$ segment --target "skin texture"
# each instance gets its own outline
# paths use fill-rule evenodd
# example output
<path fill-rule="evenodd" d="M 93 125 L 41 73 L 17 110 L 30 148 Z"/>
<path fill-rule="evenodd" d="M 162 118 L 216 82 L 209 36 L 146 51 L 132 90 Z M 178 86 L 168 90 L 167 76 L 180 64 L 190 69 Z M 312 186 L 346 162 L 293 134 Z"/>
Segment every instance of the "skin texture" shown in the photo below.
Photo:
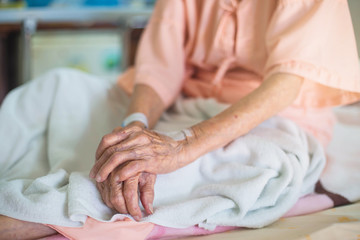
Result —
<path fill-rule="evenodd" d="M 153 208 L 152 203 L 154 199 L 154 186 L 156 178 L 156 174 L 144 173 L 140 173 L 135 176 L 131 177 L 126 180 L 122 182 L 116 181 L 115 179 L 117 175 L 117 170 L 115 169 L 104 182 L 97 183 L 97 187 L 101 194 L 103 200 L 106 205 L 118 211 L 119 213 L 130 214 L 138 221 L 142 218 L 140 207 L 139 209 L 139 194 L 141 202 L 142 203 L 147 214 L 153 214 Z"/>
<path fill-rule="evenodd" d="M 23 221 L 0 215 L 0 240 L 15 240 L 19 239 L 24 240 L 37 239 L 52 235 L 57 233 L 56 231 L 46 225 L 35 223 Z"/>
<path fill-rule="evenodd" d="M 96 152 L 96 162 L 90 173 L 90 177 L 95 178 L 98 183 L 102 183 L 109 186 L 99 190 L 104 199 L 111 192 L 117 193 L 119 198 L 124 198 L 125 193 L 132 196 L 137 194 L 137 185 L 139 185 L 139 174 L 146 173 L 154 175 L 172 172 L 194 161 L 199 157 L 211 151 L 224 146 L 235 139 L 245 134 L 259 124 L 293 103 L 301 88 L 303 79 L 295 75 L 282 73 L 273 75 L 268 79 L 256 90 L 214 117 L 191 127 L 192 136 L 180 141 L 175 141 L 168 137 L 144 128 L 143 123 L 135 122 L 124 128 L 117 128 L 111 133 L 103 137 Z M 128 113 L 141 112 L 148 116 L 150 128 L 157 122 L 165 107 L 157 93 L 146 85 L 137 85 Z M 130 213 L 137 220 L 140 215 L 135 196 L 130 204 L 125 201 L 111 202 L 103 200 L 110 207 L 121 210 L 121 213 Z M 121 183 L 125 184 L 130 178 L 132 180 L 125 192 L 112 190 Z M 143 206 L 152 205 L 150 197 L 142 201 Z M 110 185 L 108 181 L 109 177 L 115 182 Z"/>
<path fill-rule="evenodd" d="M 97 160 L 93 168 L 95 172 L 99 172 L 99 176 L 95 177 L 98 182 L 105 180 L 114 169 L 120 166 L 118 176 L 120 182 L 132 177 L 134 172 L 139 173 L 145 171 L 152 173 L 161 174 L 172 172 L 186 165 L 184 160 L 185 156 L 184 146 L 186 141 L 176 141 L 171 138 L 136 125 L 130 125 L 130 126 L 105 136 L 105 140 L 100 143 L 97 153 Z M 138 161 L 132 161 L 136 159 Z"/>

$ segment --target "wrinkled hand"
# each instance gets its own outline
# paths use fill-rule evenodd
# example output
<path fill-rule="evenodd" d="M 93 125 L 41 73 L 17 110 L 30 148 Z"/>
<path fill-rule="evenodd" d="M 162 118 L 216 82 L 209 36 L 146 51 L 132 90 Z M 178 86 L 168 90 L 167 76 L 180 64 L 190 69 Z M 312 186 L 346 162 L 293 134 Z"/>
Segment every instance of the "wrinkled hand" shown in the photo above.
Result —
<path fill-rule="evenodd" d="M 117 182 L 124 181 L 143 172 L 158 174 L 168 173 L 176 170 L 186 165 L 187 155 L 184 148 L 186 140 L 181 141 L 177 141 L 167 136 L 143 128 L 137 125 L 130 125 L 125 128 L 118 128 L 111 133 L 103 137 L 97 150 L 96 155 L 97 160 L 90 173 L 90 177 L 95 178 L 97 182 L 105 181 L 113 170 L 118 167 L 119 168 L 115 177 Z"/>
<path fill-rule="evenodd" d="M 153 214 L 154 186 L 156 178 L 156 174 L 146 173 L 140 173 L 122 182 L 115 181 L 118 169 L 115 169 L 109 176 L 106 181 L 96 184 L 97 187 L 105 204 L 109 207 L 123 214 L 131 214 L 138 222 L 142 216 L 141 211 L 139 205 L 139 193 L 141 202 L 147 214 Z"/>

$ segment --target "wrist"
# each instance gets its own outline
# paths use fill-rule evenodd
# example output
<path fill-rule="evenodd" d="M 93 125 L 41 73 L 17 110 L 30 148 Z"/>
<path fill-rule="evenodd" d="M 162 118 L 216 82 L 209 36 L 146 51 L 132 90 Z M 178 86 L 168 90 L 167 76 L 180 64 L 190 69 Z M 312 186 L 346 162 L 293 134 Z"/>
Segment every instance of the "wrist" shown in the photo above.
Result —
<path fill-rule="evenodd" d="M 137 121 L 133 121 L 127 125 L 126 126 L 126 127 L 131 126 L 137 126 L 143 129 L 146 129 L 147 128 L 145 124 L 143 122 Z"/>
<path fill-rule="evenodd" d="M 146 128 L 148 128 L 148 120 L 145 114 L 144 114 L 140 112 L 136 112 L 131 114 L 124 119 L 121 125 L 123 127 L 125 127 L 131 124 L 137 124 L 142 126 Z"/>
<path fill-rule="evenodd" d="M 181 132 L 183 136 L 182 140 L 180 140 L 181 148 L 184 161 L 183 166 L 187 165 L 196 160 L 199 156 L 196 155 L 196 151 L 194 148 L 194 140 L 195 136 L 193 130 L 190 128 L 189 128 L 181 131 Z"/>
<path fill-rule="evenodd" d="M 205 148 L 204 144 L 201 143 L 201 137 L 200 139 L 201 133 L 201 132 L 196 126 L 190 127 L 192 128 L 187 129 L 190 134 L 186 134 L 186 136 L 184 140 L 184 148 L 185 150 L 188 154 L 188 158 L 191 159 L 195 160 L 207 153 L 206 149 L 203 148 Z M 203 140 L 203 142 L 206 146 L 206 144 Z"/>

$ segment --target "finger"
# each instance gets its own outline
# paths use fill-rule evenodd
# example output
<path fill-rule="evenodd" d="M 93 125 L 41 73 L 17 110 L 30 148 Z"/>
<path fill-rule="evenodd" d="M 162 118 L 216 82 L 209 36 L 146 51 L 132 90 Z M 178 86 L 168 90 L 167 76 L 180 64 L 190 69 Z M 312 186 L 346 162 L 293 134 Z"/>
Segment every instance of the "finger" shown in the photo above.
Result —
<path fill-rule="evenodd" d="M 114 209 L 114 208 L 110 200 L 111 193 L 110 186 L 109 187 L 106 183 L 105 185 L 105 203 L 109 208 Z"/>
<path fill-rule="evenodd" d="M 146 160 L 135 160 L 125 164 L 117 171 L 118 181 L 123 181 L 142 172 L 151 172 L 152 170 L 151 168 L 147 168 L 147 166 L 148 164 Z"/>
<path fill-rule="evenodd" d="M 123 182 L 117 182 L 113 180 L 111 180 L 109 200 L 111 203 L 114 209 L 120 213 L 124 214 L 128 214 L 128 210 L 127 210 L 123 194 Z"/>
<path fill-rule="evenodd" d="M 116 127 L 112 132 L 112 133 L 117 132 L 123 130 L 123 127 Z"/>
<path fill-rule="evenodd" d="M 102 154 L 98 160 L 96 161 L 89 174 L 90 179 L 91 178 L 96 178 L 99 170 L 101 167 L 114 153 L 121 152 L 127 149 L 136 149 L 140 146 L 148 145 L 151 141 L 147 135 L 139 132 L 139 133 L 134 135 L 131 137 L 127 134 L 128 138 L 123 140 L 122 142 L 115 145 L 107 148 Z M 138 158 L 144 154 L 146 154 L 146 150 L 149 150 L 146 148 L 142 148 L 142 155 L 137 153 L 140 151 L 135 150 L 130 153 L 135 154 L 131 157 L 135 158 Z M 129 130 L 137 130 L 137 127 L 133 127 Z M 100 180 L 101 181 L 104 179 Z"/>
<path fill-rule="evenodd" d="M 103 136 L 97 149 L 96 152 L 95 156 L 97 160 L 98 160 L 105 150 L 109 147 L 119 143 L 128 137 L 129 134 L 125 129 L 120 131 L 110 133 Z"/>
<path fill-rule="evenodd" d="M 110 192 L 109 188 L 108 187 L 105 183 L 97 183 L 97 188 L 98 188 L 101 195 L 103 201 L 109 208 L 113 208 L 112 204 L 111 204 L 109 196 Z"/>
<path fill-rule="evenodd" d="M 126 160 L 127 159 L 122 159 L 127 156 L 130 157 L 132 156 L 131 151 L 126 152 L 119 150 L 121 149 L 116 147 L 118 146 L 114 146 L 105 151 L 105 152 L 99 160 L 95 162 L 94 166 L 92 168 L 89 175 L 91 178 L 95 178 L 98 182 L 102 180 L 98 179 L 100 180 L 97 179 L 99 171 L 104 164 L 108 161 L 109 161 L 113 164 L 117 164 L 115 167 L 119 166 L 122 162 Z"/>
<path fill-rule="evenodd" d="M 112 171 L 126 162 L 136 160 L 138 155 L 139 157 L 140 155 L 141 154 L 137 153 L 139 150 L 132 149 L 126 151 L 118 152 L 114 153 L 107 161 L 102 164 L 97 164 L 97 163 L 93 166 L 96 181 L 99 182 L 105 181 L 109 175 Z M 135 174 L 128 176 L 128 178 L 134 176 Z M 122 182 L 123 181 L 127 179 L 127 178 L 123 178 Z M 116 176 L 120 176 L 117 173 Z"/>
<path fill-rule="evenodd" d="M 99 161 L 101 157 L 105 150 L 114 145 L 122 141 L 128 137 L 128 134 L 124 131 L 118 131 L 120 132 L 115 132 L 105 135 L 102 139 L 96 151 L 95 158 L 96 156 L 96 160 L 94 165 L 90 171 L 89 173 L 89 177 L 91 178 L 95 178 L 96 176 L 97 170 L 99 169 L 99 165 L 100 165 L 104 162 Z"/>
<path fill-rule="evenodd" d="M 123 194 L 125 199 L 126 205 L 128 211 L 134 218 L 134 219 L 138 221 L 141 220 L 142 214 L 141 216 L 141 211 L 139 205 L 138 186 L 138 184 L 139 174 L 135 176 L 130 178 L 125 181 L 124 182 L 124 187 Z"/>
<path fill-rule="evenodd" d="M 106 135 L 101 140 L 96 152 L 96 159 L 98 160 L 106 149 L 109 147 L 119 143 L 128 137 L 131 133 L 136 132 L 142 131 L 143 130 L 141 127 L 137 126 L 130 126 L 132 127 L 122 128 L 120 131 L 116 131 Z"/>
<path fill-rule="evenodd" d="M 153 214 L 153 210 L 154 192 L 154 187 L 156 179 L 156 175 L 154 174 L 146 173 L 142 173 L 139 179 L 139 189 L 141 202 L 147 214 Z"/>

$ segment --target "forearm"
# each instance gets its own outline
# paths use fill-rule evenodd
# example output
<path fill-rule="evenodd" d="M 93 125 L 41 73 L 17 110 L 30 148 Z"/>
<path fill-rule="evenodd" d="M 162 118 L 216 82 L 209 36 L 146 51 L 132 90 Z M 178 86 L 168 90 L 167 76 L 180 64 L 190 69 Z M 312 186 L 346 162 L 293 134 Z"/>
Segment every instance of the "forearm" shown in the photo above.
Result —
<path fill-rule="evenodd" d="M 140 112 L 146 115 L 148 119 L 149 127 L 151 129 L 155 126 L 158 120 L 165 109 L 165 106 L 160 97 L 151 87 L 143 84 L 139 84 L 135 86 L 134 92 L 131 98 L 131 102 L 126 115 L 127 116 L 133 113 Z"/>
<path fill-rule="evenodd" d="M 118 175 L 120 177 L 119 181 L 123 181 L 141 172 L 146 172 L 155 174 L 172 172 L 187 165 L 201 156 L 211 151 L 222 147 L 237 138 L 245 134 L 260 123 L 269 118 L 291 104 L 297 96 L 300 90 L 302 83 L 302 78 L 293 75 L 283 74 L 277 74 L 268 79 L 257 89 L 250 94 L 231 106 L 227 109 L 214 117 L 191 127 L 192 136 L 187 137 L 181 141 L 177 141 L 161 134 L 147 130 L 134 131 L 135 127 L 131 127 L 122 131 L 112 133 L 104 137 L 98 148 L 97 155 L 97 161 L 92 170 L 90 176 L 95 177 L 95 175 L 98 182 L 104 181 L 113 170 L 124 163 L 129 162 L 120 168 Z M 155 95 L 151 93 L 152 89 L 145 90 L 147 86 L 143 86 L 145 89 L 141 90 L 137 89 L 137 95 L 134 96 L 129 112 L 135 112 L 139 111 L 145 114 L 149 117 L 150 127 L 153 126 L 161 114 L 163 110 L 153 98 Z M 128 150 L 135 147 L 137 151 Z M 119 152 L 115 156 L 114 152 Z"/>
<path fill-rule="evenodd" d="M 283 74 L 277 74 L 272 76 L 268 79 L 258 88 L 250 94 L 228 108 L 224 111 L 210 119 L 202 122 L 192 127 L 193 136 L 187 139 L 186 150 L 190 155 L 186 158 L 191 162 L 206 153 L 224 146 L 233 140 L 245 134 L 262 122 L 269 118 L 293 103 L 299 92 L 302 84 L 303 79 L 297 75 Z"/>

